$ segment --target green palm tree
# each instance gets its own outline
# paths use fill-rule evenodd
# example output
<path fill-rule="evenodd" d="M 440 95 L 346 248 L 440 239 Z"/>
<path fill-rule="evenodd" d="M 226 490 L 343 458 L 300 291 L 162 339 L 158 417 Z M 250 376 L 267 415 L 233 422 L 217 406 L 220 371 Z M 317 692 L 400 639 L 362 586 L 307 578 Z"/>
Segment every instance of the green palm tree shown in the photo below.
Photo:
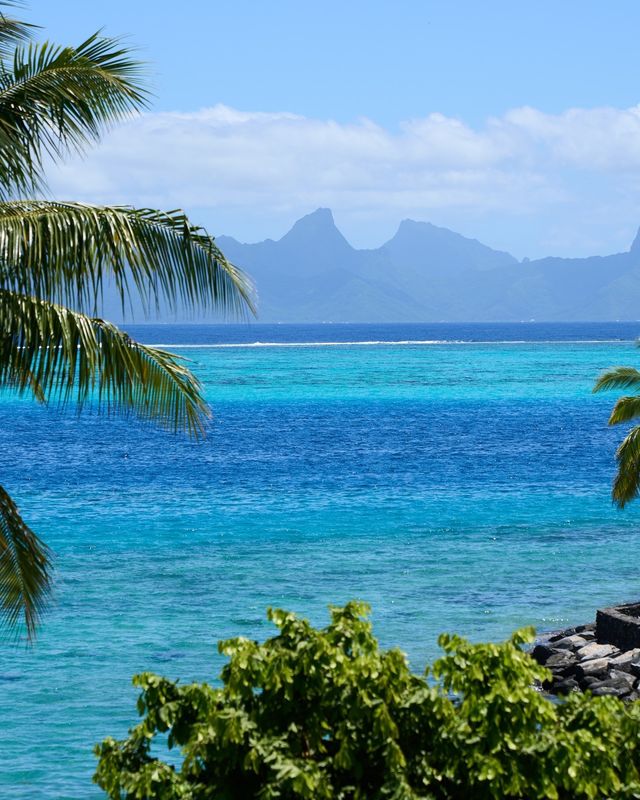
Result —
<path fill-rule="evenodd" d="M 616 451 L 617 469 L 612 488 L 612 499 L 621 508 L 640 494 L 640 425 L 634 425 L 626 435 Z M 620 390 L 640 388 L 640 371 L 631 367 L 615 367 L 601 374 L 594 387 L 594 392 L 615 389 Z M 625 423 L 640 418 L 640 395 L 622 396 L 617 401 L 608 420 L 610 425 Z"/>
<path fill-rule="evenodd" d="M 133 413 L 174 430 L 200 436 L 209 413 L 198 382 L 178 356 L 138 343 L 114 325 L 97 317 L 104 286 L 116 287 L 124 310 L 138 296 L 146 310 L 204 307 L 238 314 L 253 309 L 251 283 L 228 262 L 204 229 L 193 226 L 182 212 L 100 206 L 17 197 L 46 196 L 42 167 L 97 140 L 106 127 L 146 107 L 147 94 L 142 85 L 142 67 L 119 41 L 95 34 L 77 48 L 32 43 L 32 27 L 0 13 L 0 388 L 7 387 L 43 402 L 90 404 L 101 411 Z M 22 626 L 32 637 L 51 590 L 51 555 L 45 544 L 27 527 L 8 492 L 0 486 L 0 621 L 15 633 Z"/>

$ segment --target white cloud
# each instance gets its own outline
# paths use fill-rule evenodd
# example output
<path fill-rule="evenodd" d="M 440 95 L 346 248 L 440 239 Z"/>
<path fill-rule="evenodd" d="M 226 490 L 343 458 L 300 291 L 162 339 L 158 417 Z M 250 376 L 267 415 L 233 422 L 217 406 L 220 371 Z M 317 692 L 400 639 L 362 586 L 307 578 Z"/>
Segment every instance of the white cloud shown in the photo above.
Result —
<path fill-rule="evenodd" d="M 609 209 L 624 216 L 624 202 L 629 223 L 617 221 L 616 230 L 627 229 L 639 207 L 635 198 L 640 181 L 640 109 L 571 109 L 553 116 L 531 108 L 514 109 L 476 130 L 459 120 L 436 114 L 403 123 L 396 132 L 385 129 L 366 118 L 346 124 L 285 113 L 242 112 L 222 105 L 189 113 L 148 113 L 114 130 L 85 160 L 74 160 L 52 170 L 50 183 L 55 195 L 96 202 L 123 202 L 161 207 L 184 207 L 224 221 L 226 230 L 250 241 L 265 234 L 258 220 L 280 221 L 283 226 L 317 206 L 330 206 L 365 239 L 368 220 L 373 245 L 380 220 L 397 222 L 403 215 L 454 224 L 490 217 L 494 228 L 517 216 L 554 216 L 554 237 L 563 218 L 569 227 L 603 206 L 603 191 L 611 193 Z"/>
<path fill-rule="evenodd" d="M 591 109 L 570 109 L 559 115 L 550 115 L 531 108 L 516 109 L 505 115 L 504 124 L 512 127 L 531 143 L 538 143 L 554 161 L 587 170 L 605 171 L 622 169 L 640 171 L 640 106 L 627 109 L 601 108 Z"/>

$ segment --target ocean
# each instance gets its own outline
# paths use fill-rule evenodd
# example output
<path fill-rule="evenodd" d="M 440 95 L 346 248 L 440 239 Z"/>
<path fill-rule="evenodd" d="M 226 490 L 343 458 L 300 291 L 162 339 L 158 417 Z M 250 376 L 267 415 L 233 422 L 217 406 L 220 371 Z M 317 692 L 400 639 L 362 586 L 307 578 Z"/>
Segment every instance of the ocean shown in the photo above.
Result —
<path fill-rule="evenodd" d="M 237 635 L 264 639 L 274 632 L 264 617 L 268 605 L 292 609 L 320 624 L 327 621 L 327 606 L 360 597 L 371 603 L 374 629 L 384 647 L 400 646 L 417 672 L 438 655 L 437 635 L 444 630 L 479 640 L 499 640 L 524 624 L 546 629 L 592 620 L 596 607 L 640 596 L 640 503 L 619 512 L 609 501 L 615 448 L 624 431 L 606 427 L 615 394 L 591 394 L 596 375 L 611 365 L 640 363 L 635 343 L 640 323 L 579 324 L 130 326 L 142 341 L 163 344 L 189 358 L 215 413 L 206 441 L 197 444 L 138 422 L 42 408 L 7 393 L 0 397 L 1 482 L 17 500 L 26 519 L 56 553 L 56 580 L 54 600 L 34 647 L 0 642 L 0 797 L 56 800 L 102 796 L 92 782 L 94 744 L 109 735 L 120 737 L 137 721 L 131 675 L 148 669 L 185 682 L 216 679 L 222 664 L 216 641 Z"/>

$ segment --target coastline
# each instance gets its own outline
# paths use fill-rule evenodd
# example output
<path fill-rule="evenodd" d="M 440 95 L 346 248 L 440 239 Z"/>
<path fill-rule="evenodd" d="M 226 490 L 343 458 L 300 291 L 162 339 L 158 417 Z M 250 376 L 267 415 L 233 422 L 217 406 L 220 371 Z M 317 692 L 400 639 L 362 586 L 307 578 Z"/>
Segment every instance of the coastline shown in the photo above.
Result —
<path fill-rule="evenodd" d="M 540 688 L 556 696 L 568 695 L 573 692 L 590 692 L 596 696 L 615 696 L 629 703 L 640 699 L 640 625 L 640 621 L 624 614 L 624 609 L 637 609 L 637 604 L 627 604 L 611 608 L 598 610 L 595 621 L 547 633 L 537 637 L 530 654 L 533 660 L 551 670 L 552 680 Z"/>

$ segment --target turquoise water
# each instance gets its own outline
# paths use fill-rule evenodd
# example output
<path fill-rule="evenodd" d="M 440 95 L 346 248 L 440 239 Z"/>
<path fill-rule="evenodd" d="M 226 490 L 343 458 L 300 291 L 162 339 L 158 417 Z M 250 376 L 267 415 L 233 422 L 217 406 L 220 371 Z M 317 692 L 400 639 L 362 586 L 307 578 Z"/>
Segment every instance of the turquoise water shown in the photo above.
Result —
<path fill-rule="evenodd" d="M 596 606 L 640 595 L 640 503 L 620 513 L 610 505 L 609 490 L 615 447 L 622 431 L 607 430 L 606 421 L 614 395 L 592 396 L 593 378 L 608 365 L 638 363 L 633 326 L 533 327 L 452 327 L 422 331 L 410 326 L 304 329 L 282 326 L 269 330 L 181 329 L 165 327 L 137 332 L 152 341 L 179 342 L 203 382 L 216 416 L 207 440 L 199 445 L 131 422 L 57 413 L 8 396 L 0 398 L 0 435 L 6 455 L 1 482 L 15 495 L 25 516 L 56 552 L 57 578 L 54 603 L 33 649 L 1 643 L 0 797 L 23 798 L 99 798 L 91 782 L 94 743 L 109 735 L 121 736 L 136 719 L 131 674 L 152 669 L 183 681 L 214 679 L 221 666 L 216 640 L 239 634 L 262 638 L 272 633 L 264 617 L 267 605 L 285 606 L 323 623 L 327 605 L 360 596 L 372 603 L 375 629 L 384 646 L 400 645 L 418 671 L 437 654 L 437 633 L 452 630 L 476 639 L 498 639 L 525 623 L 545 628 L 591 619 Z M 352 341 L 465 339 L 468 343 L 341 345 L 345 337 Z M 258 340 L 281 342 L 278 346 L 245 346 Z M 312 340 L 339 343 L 308 346 Z"/>

